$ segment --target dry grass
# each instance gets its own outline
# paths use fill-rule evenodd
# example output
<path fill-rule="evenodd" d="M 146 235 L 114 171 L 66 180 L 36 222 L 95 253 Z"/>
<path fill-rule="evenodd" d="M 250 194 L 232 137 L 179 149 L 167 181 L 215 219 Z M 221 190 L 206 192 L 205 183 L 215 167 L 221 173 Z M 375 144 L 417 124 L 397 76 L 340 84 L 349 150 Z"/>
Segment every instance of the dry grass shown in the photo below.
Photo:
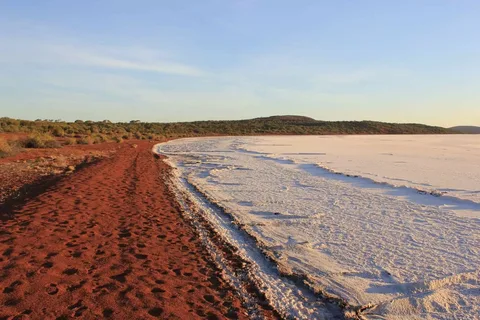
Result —
<path fill-rule="evenodd" d="M 65 145 L 75 145 L 77 144 L 77 140 L 75 138 L 69 137 L 71 138 L 66 138 L 64 142 Z"/>
<path fill-rule="evenodd" d="M 25 148 L 56 148 L 60 147 L 60 145 L 51 135 L 47 134 L 34 134 L 21 141 L 22 146 Z"/>
<path fill-rule="evenodd" d="M 102 134 L 96 134 L 95 136 L 94 134 L 93 140 L 95 144 L 103 143 L 108 141 L 108 140 L 107 136 L 106 136 Z"/>
<path fill-rule="evenodd" d="M 92 137 L 88 136 L 84 137 L 77 139 L 77 144 L 86 145 L 90 145 L 94 143 L 94 139 Z"/>
<path fill-rule="evenodd" d="M 9 142 L 2 138 L 0 138 L 0 158 L 8 156 L 11 154 L 12 154 L 13 150 L 12 146 L 9 143 Z"/>
<path fill-rule="evenodd" d="M 114 136 L 112 139 L 112 141 L 119 143 L 122 143 L 123 141 L 122 137 L 118 136 Z"/>

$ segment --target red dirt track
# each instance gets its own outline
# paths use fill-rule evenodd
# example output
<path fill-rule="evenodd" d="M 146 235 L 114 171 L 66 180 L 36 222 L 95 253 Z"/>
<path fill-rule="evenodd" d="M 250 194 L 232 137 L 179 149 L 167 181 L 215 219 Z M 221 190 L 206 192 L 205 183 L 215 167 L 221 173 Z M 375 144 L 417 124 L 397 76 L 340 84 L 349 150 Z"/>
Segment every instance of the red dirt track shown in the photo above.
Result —
<path fill-rule="evenodd" d="M 130 143 L 123 143 L 115 154 L 63 178 L 38 196 L 28 200 L 0 221 L 0 319 L 197 319 L 246 319 L 245 311 L 232 289 L 224 282 L 189 225 L 182 219 L 180 210 L 165 186 L 164 180 L 170 168 L 150 152 L 153 144 L 148 142 L 136 142 L 136 148 Z"/>

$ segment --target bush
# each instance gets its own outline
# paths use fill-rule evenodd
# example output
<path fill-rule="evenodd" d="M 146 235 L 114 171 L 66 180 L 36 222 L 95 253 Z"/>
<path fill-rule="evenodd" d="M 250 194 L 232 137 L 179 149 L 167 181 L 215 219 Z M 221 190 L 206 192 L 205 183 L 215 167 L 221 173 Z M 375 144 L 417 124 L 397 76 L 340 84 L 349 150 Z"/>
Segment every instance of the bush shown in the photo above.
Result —
<path fill-rule="evenodd" d="M 122 143 L 123 141 L 122 137 L 114 136 L 112 139 L 112 141 L 119 143 Z"/>
<path fill-rule="evenodd" d="M 94 143 L 94 142 L 93 138 L 89 136 L 87 136 L 77 139 L 77 143 L 83 145 L 90 145 Z"/>
<path fill-rule="evenodd" d="M 94 137 L 94 143 L 97 144 L 106 142 L 107 140 L 106 136 L 101 134 L 96 134 Z"/>
<path fill-rule="evenodd" d="M 26 148 L 55 148 L 60 147 L 60 145 L 51 135 L 47 134 L 34 134 L 21 141 L 22 146 Z"/>
<path fill-rule="evenodd" d="M 52 132 L 52 134 L 56 137 L 63 137 L 65 136 L 65 132 L 63 128 L 59 127 L 55 127 Z"/>
<path fill-rule="evenodd" d="M 5 139 L 1 138 L 0 139 L 0 158 L 5 157 L 11 154 L 13 150 L 11 146 Z"/>
<path fill-rule="evenodd" d="M 67 138 L 64 142 L 65 145 L 73 145 L 77 144 L 77 140 L 74 138 Z"/>

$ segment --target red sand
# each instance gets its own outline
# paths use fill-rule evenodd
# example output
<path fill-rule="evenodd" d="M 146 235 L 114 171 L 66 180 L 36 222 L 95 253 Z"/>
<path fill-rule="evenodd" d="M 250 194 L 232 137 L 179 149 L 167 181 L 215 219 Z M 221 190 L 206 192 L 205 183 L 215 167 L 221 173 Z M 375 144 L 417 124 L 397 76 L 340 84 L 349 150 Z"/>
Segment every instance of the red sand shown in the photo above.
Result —
<path fill-rule="evenodd" d="M 152 143 L 138 142 L 138 148 L 124 142 L 114 155 L 64 178 L 37 197 L 26 201 L 11 217 L 0 222 L 0 319 L 97 319 L 101 318 L 124 319 L 188 319 L 247 318 L 239 300 L 223 280 L 188 224 L 181 217 L 180 209 L 169 194 L 163 180 L 169 169 L 161 160 L 155 158 L 151 152 Z"/>

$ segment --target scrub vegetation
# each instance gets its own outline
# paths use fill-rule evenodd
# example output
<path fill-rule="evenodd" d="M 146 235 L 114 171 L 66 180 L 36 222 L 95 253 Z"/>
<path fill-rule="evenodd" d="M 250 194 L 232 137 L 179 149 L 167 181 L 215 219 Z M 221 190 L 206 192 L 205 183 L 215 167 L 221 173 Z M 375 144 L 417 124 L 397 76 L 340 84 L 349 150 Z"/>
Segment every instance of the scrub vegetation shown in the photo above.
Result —
<path fill-rule="evenodd" d="M 109 140 L 138 139 L 149 139 L 220 135 L 249 135 L 272 134 L 315 135 L 338 134 L 433 134 L 456 133 L 449 129 L 419 124 L 400 124 L 369 121 L 319 121 L 311 118 L 299 116 L 275 116 L 271 117 L 229 121 L 205 121 L 166 123 L 150 123 L 134 120 L 123 123 L 113 123 L 107 120 L 95 122 L 78 120 L 74 122 L 66 122 L 58 120 L 41 120 L 31 121 L 6 118 L 0 118 L 0 132 L 49 134 L 56 137 L 80 138 L 91 137 L 91 143 L 102 142 Z"/>
<path fill-rule="evenodd" d="M 59 120 L 43 120 L 39 119 L 34 121 L 5 118 L 0 118 L 0 133 L 16 133 L 27 134 L 27 136 L 16 140 L 0 139 L 0 157 L 11 155 L 24 148 L 57 148 L 63 145 L 89 145 L 107 142 L 114 142 L 119 143 L 129 139 L 152 140 L 163 140 L 167 138 L 174 138 L 204 136 L 235 135 L 332 135 L 355 134 L 438 134 L 459 133 L 454 130 L 420 124 L 401 124 L 370 121 L 319 121 L 308 117 L 298 116 L 272 116 L 272 117 L 227 121 L 205 121 L 166 123 L 149 123 L 136 120 L 120 123 L 113 123 L 107 120 L 101 121 L 89 121 L 77 120 L 73 122 L 67 122 Z"/>

